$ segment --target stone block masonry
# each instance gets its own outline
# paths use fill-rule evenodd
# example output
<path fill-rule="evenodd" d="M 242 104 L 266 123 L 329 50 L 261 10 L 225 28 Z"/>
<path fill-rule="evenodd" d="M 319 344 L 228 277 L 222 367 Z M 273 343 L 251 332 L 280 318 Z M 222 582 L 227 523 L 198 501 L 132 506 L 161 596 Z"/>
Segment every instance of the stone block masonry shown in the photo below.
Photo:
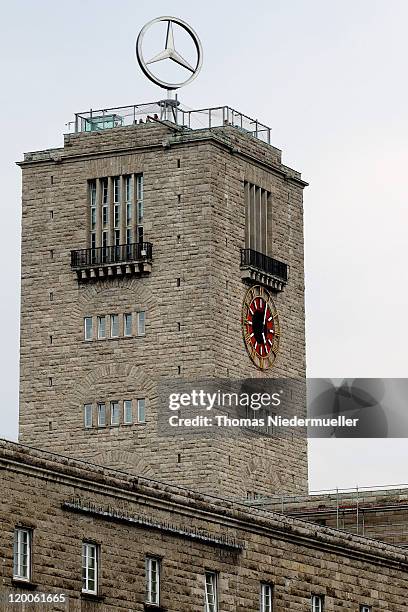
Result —
<path fill-rule="evenodd" d="M 40 593 L 65 594 L 68 600 L 63 604 L 51 604 L 39 609 L 38 604 L 24 604 L 24 610 L 30 611 L 42 609 L 75 612 L 82 610 L 131 610 L 137 612 L 151 608 L 145 604 L 146 594 L 145 557 L 152 556 L 160 559 L 160 610 L 171 612 L 201 612 L 204 608 L 205 572 L 217 573 L 219 609 L 225 612 L 254 612 L 258 611 L 261 582 L 272 586 L 274 612 L 306 612 L 311 610 L 312 594 L 324 597 L 324 612 L 359 612 L 361 603 L 384 612 L 405 612 L 408 587 L 408 558 L 405 551 L 393 546 L 309 523 L 272 512 L 249 508 L 243 505 L 150 480 L 9 442 L 0 441 L 1 526 L 2 576 L 0 587 L 0 610 L 7 612 L 18 608 L 6 602 L 10 593 L 30 594 Z M 25 584 L 13 580 L 13 535 L 16 527 L 31 529 L 32 538 L 31 581 Z M 99 548 L 99 586 L 97 595 L 92 598 L 82 593 L 81 554 L 83 541 L 94 542 Z"/>
<path fill-rule="evenodd" d="M 290 440 L 262 437 L 239 441 L 201 436 L 192 441 L 157 434 L 157 385 L 167 379 L 191 380 L 215 377 L 238 378 L 271 376 L 305 378 L 303 235 L 302 192 L 305 185 L 298 173 L 281 164 L 281 151 L 231 127 L 190 131 L 178 130 L 164 124 L 147 124 L 65 136 L 64 148 L 26 154 L 21 166 L 23 175 L 20 421 L 20 442 L 186 486 L 204 492 L 243 497 L 250 491 L 265 495 L 277 492 L 307 492 L 306 439 Z M 144 239 L 153 245 L 152 273 L 140 278 L 115 278 L 80 284 L 70 266 L 70 250 L 88 247 L 88 180 L 121 175 L 142 173 L 144 178 Z M 270 250 L 274 257 L 290 265 L 290 279 L 284 290 L 274 295 L 282 330 L 281 349 L 273 369 L 262 374 L 251 362 L 244 347 L 241 325 L 241 308 L 245 290 L 240 271 L 240 250 L 245 244 L 244 181 L 254 183 L 271 194 L 273 206 Z M 146 398 L 146 423 L 84 429 L 83 405 L 107 399 L 121 400 Z M 84 316 L 146 311 L 146 336 L 85 342 L 83 332 Z M 304 401 L 300 400 L 299 415 L 305 410 Z"/>

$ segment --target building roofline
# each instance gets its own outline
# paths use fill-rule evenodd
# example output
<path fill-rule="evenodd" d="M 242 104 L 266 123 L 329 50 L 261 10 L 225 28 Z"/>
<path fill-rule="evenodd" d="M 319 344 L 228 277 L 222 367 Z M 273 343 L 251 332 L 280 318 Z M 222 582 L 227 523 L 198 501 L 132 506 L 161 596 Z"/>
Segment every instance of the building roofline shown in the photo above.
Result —
<path fill-rule="evenodd" d="M 73 143 L 76 138 L 85 138 L 91 135 L 102 135 L 116 131 L 133 130 L 134 126 L 119 127 L 99 132 L 81 132 L 77 134 L 65 134 L 65 147 L 25 153 L 24 160 L 15 162 L 21 168 L 42 164 L 71 162 L 82 161 L 88 159 L 98 159 L 114 155 L 119 156 L 131 153 L 142 153 L 147 151 L 169 149 L 173 147 L 193 146 L 199 143 L 210 142 L 236 156 L 300 186 L 302 190 L 310 184 L 302 179 L 300 173 L 281 163 L 277 163 L 267 159 L 261 159 L 241 149 L 239 145 L 229 135 L 233 136 L 238 140 L 252 137 L 241 133 L 230 126 L 198 129 L 186 131 L 179 127 L 167 122 L 160 120 L 154 123 L 144 124 L 142 128 L 163 127 L 171 133 L 166 140 L 146 145 L 136 146 L 129 146 L 92 152 L 71 153 L 68 147 L 72 138 Z M 257 146 L 264 147 L 269 151 L 276 151 L 279 155 L 282 150 L 260 141 L 256 141 Z"/>
<path fill-rule="evenodd" d="M 32 476 L 60 482 L 65 480 L 68 485 L 90 491 L 104 492 L 108 495 L 136 502 L 142 498 L 144 503 L 152 507 L 171 509 L 184 516 L 194 513 L 197 517 L 233 528 L 252 532 L 314 549 L 330 551 L 337 554 L 355 558 L 379 565 L 394 567 L 408 571 L 408 555 L 400 547 L 311 523 L 267 510 L 256 509 L 233 500 L 199 493 L 192 490 L 106 467 L 13 442 L 0 439 L 0 464 L 2 468 Z"/>

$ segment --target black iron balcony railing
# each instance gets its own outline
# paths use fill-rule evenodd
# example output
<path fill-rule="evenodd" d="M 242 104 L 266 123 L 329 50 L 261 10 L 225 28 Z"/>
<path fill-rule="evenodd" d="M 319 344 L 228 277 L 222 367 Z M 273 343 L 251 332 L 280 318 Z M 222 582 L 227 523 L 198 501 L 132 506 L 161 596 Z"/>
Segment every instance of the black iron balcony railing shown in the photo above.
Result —
<path fill-rule="evenodd" d="M 288 280 L 288 265 L 264 254 L 251 249 L 241 249 L 241 267 L 250 267 L 255 268 L 260 271 L 277 278 L 286 283 Z"/>
<path fill-rule="evenodd" d="M 71 251 L 71 267 L 77 269 L 82 269 L 99 266 L 130 263 L 144 261 L 149 262 L 152 258 L 152 244 L 147 241 L 142 243 L 136 243 L 113 246 L 75 250 Z"/>

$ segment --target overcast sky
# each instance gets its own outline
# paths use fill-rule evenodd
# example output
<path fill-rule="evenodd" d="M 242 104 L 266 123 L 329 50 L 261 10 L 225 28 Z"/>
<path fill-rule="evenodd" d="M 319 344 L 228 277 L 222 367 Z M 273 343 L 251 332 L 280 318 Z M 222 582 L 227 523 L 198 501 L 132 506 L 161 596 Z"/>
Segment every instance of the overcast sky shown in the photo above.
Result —
<path fill-rule="evenodd" d="M 305 192 L 307 354 L 308 376 L 321 377 L 407 377 L 408 326 L 407 251 L 408 190 L 406 177 L 408 132 L 407 111 L 408 3 L 404 0 L 288 0 L 201 2 L 184 1 L 74 0 L 2 1 L 1 33 L 0 146 L 2 245 L 0 380 L 2 392 L 0 437 L 17 438 L 20 203 L 20 172 L 13 162 L 22 158 L 23 152 L 61 145 L 66 123 L 80 110 L 153 101 L 163 94 L 140 73 L 134 58 L 134 40 L 143 23 L 157 16 L 171 14 L 189 22 L 200 35 L 205 52 L 202 74 L 180 94 L 181 101 L 193 109 L 227 104 L 272 126 L 272 143 L 283 149 L 283 162 L 301 171 L 310 186 Z M 312 489 L 408 482 L 408 441 L 394 440 L 353 441 L 311 440 L 310 445 L 310 483 Z"/>

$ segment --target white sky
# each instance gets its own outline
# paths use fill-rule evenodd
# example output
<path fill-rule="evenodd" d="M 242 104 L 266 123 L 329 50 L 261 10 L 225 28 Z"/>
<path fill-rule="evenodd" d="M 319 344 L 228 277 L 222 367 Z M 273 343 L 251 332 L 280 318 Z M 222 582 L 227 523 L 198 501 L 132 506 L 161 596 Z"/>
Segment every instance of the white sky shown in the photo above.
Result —
<path fill-rule="evenodd" d="M 321 377 L 406 377 L 408 344 L 406 268 L 407 186 L 406 180 L 408 128 L 406 75 L 408 4 L 405 0 L 290 0 L 202 2 L 175 0 L 170 4 L 163 1 L 50 0 L 16 1 L 3 4 L 0 28 L 1 113 L 0 152 L 2 252 L 0 378 L 2 393 L 0 436 L 17 439 L 20 188 L 20 172 L 13 162 L 22 158 L 23 152 L 61 145 L 65 124 L 80 110 L 152 101 L 161 97 L 160 91 L 143 77 L 134 60 L 134 41 L 141 26 L 154 17 L 170 13 L 189 22 L 200 35 L 205 53 L 202 74 L 179 97 L 191 109 L 227 104 L 272 126 L 272 143 L 283 149 L 283 161 L 301 171 L 310 184 L 305 193 L 306 284 L 308 376 Z M 312 489 L 408 482 L 408 442 L 396 439 L 355 441 L 314 440 L 310 442 L 310 482 Z"/>

